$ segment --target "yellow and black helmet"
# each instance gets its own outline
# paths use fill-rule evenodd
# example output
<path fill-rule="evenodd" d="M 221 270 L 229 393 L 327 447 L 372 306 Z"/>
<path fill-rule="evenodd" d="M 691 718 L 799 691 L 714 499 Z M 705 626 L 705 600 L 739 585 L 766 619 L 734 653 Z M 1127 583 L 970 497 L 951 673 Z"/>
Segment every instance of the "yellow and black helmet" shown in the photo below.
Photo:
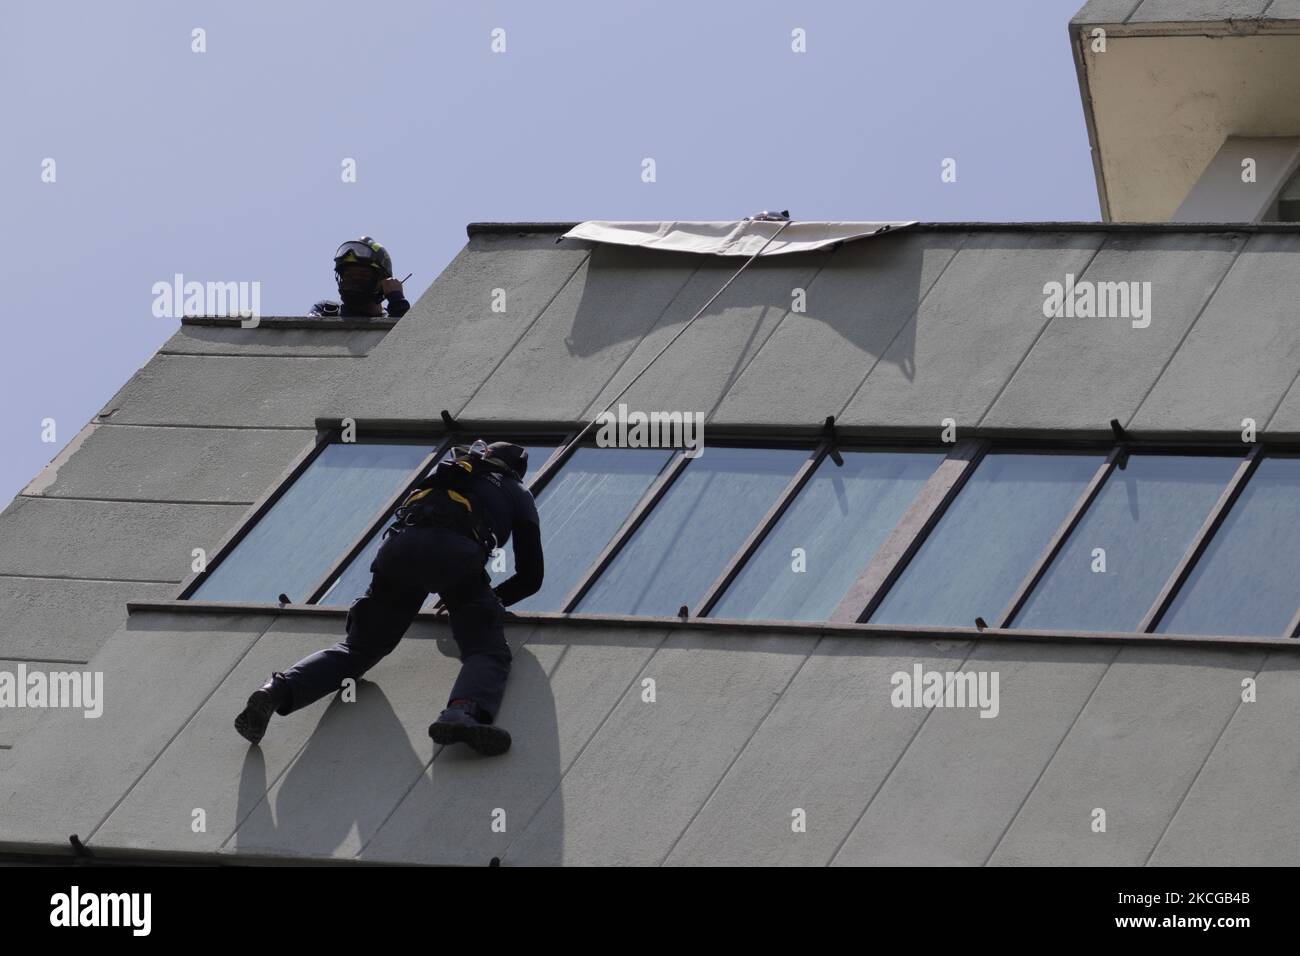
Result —
<path fill-rule="evenodd" d="M 370 293 L 378 289 L 380 281 L 392 276 L 392 262 L 389 253 L 379 242 L 368 236 L 363 236 L 358 239 L 348 241 L 339 246 L 334 257 L 335 274 L 341 291 L 351 291 Z M 365 267 L 366 272 L 352 267 Z"/>

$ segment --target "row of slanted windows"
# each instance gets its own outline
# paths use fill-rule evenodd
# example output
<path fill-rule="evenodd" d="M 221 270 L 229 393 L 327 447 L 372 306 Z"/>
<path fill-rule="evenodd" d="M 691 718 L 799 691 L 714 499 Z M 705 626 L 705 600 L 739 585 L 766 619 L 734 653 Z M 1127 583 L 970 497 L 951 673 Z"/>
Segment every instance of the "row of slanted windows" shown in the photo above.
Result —
<path fill-rule="evenodd" d="M 560 460 L 559 440 L 529 442 L 547 566 L 543 588 L 511 610 L 662 616 L 688 614 L 715 618 L 799 621 L 858 620 L 897 626 L 989 626 L 1061 631 L 1294 636 L 1300 602 L 1300 458 L 1257 448 L 1002 448 L 983 441 L 957 461 L 950 447 L 872 447 L 711 444 L 695 459 L 672 450 L 576 447 Z M 369 569 L 394 505 L 446 450 L 447 443 L 373 440 L 325 444 L 185 593 L 203 601 L 350 604 L 369 585 Z M 514 572 L 509 546 L 488 567 L 497 582 Z"/>

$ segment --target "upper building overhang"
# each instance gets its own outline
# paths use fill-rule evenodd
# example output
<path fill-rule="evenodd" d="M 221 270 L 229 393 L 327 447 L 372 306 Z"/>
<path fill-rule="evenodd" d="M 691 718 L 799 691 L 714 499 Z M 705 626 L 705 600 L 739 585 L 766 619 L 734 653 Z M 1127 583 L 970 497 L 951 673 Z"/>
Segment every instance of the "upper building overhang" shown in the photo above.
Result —
<path fill-rule="evenodd" d="M 1102 215 L 1106 221 L 1167 221 L 1174 215 L 1229 136 L 1261 138 L 1300 136 L 1300 44 L 1300 0 L 1090 0 L 1069 25 L 1093 158 Z"/>

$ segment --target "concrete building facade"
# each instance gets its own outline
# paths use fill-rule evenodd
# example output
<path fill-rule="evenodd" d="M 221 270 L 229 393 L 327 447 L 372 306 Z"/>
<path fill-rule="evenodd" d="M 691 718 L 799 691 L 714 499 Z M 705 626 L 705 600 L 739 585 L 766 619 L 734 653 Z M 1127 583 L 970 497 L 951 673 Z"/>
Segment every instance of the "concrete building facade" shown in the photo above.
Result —
<path fill-rule="evenodd" d="M 1265 466 L 1300 452 L 1300 224 L 1168 222 L 1204 178 L 1227 141 L 1300 136 L 1300 118 L 1217 119 L 1182 156 L 1183 180 L 1143 159 L 1139 117 L 1109 113 L 1130 49 L 1178 59 L 1164 44 L 1245 41 L 1253 52 L 1224 54 L 1246 88 L 1274 44 L 1300 36 L 1300 11 L 1273 4 L 1092 0 L 1071 25 L 1108 223 L 918 224 L 825 249 L 757 257 L 694 322 L 689 322 L 746 260 L 560 238 L 574 223 L 470 224 L 466 247 L 399 321 L 189 319 L 0 515 L 0 671 L 102 673 L 102 708 L 0 707 L 0 853 L 71 859 L 70 834 L 100 859 L 336 863 L 682 865 L 1251 865 L 1298 863 L 1300 664 L 1295 627 L 1160 631 L 1199 574 L 1263 480 Z M 427 613 L 357 689 L 274 721 L 261 747 L 251 748 L 230 727 L 245 698 L 270 672 L 340 639 L 347 605 L 322 602 L 316 585 L 290 600 L 203 600 L 202 588 L 345 426 L 363 441 L 427 442 L 483 434 L 554 446 L 617 398 L 633 409 L 702 412 L 707 448 L 788 446 L 819 457 L 899 447 L 931 452 L 936 464 L 869 554 L 843 553 L 855 573 L 831 611 L 808 621 L 711 614 L 746 561 L 701 570 L 681 599 L 686 614 L 522 610 L 507 625 L 515 662 L 500 719 L 516 742 L 500 759 L 436 747 L 425 733 L 459 666 L 444 620 Z M 1119 475 L 1155 453 L 1232 460 L 1131 626 L 1113 630 L 1015 625 Z M 1013 600 L 950 623 L 871 623 L 973 489 L 983 460 L 1008 452 L 1089 456 L 1088 475 L 1033 551 Z M 997 713 L 907 699 L 898 674 L 997 674 Z M 1102 316 L 1051 307 L 1051 285 L 1139 284 L 1148 312 Z M 754 502 L 738 533 L 749 560 L 799 495 L 796 475 L 785 508 Z M 1014 507 L 981 534 L 994 548 L 1019 534 Z M 1266 595 L 1300 610 L 1281 560 Z M 955 584 L 941 574 L 922 581 L 940 605 Z M 1273 170 L 1266 215 L 1295 170 Z M 366 536 L 352 534 L 329 567 L 362 550 Z M 981 563 L 981 552 L 953 550 L 946 566 Z M 1221 606 L 1258 600 L 1247 589 L 1215 596 Z M 1109 52 L 1089 53 L 1095 28 L 1110 30 Z M 566 467 L 558 457 L 535 473 L 553 481 Z M 1274 501 L 1300 500 L 1284 475 Z M 1131 500 L 1130 516 L 1169 502 Z"/>

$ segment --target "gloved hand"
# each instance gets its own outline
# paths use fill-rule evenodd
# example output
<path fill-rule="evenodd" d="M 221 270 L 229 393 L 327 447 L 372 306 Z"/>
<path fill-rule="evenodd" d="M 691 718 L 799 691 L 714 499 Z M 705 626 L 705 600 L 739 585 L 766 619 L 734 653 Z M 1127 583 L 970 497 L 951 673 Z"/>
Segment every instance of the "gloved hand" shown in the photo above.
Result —
<path fill-rule="evenodd" d="M 445 599 L 442 595 L 439 595 L 432 608 L 435 614 L 447 614 L 448 610 Z"/>

